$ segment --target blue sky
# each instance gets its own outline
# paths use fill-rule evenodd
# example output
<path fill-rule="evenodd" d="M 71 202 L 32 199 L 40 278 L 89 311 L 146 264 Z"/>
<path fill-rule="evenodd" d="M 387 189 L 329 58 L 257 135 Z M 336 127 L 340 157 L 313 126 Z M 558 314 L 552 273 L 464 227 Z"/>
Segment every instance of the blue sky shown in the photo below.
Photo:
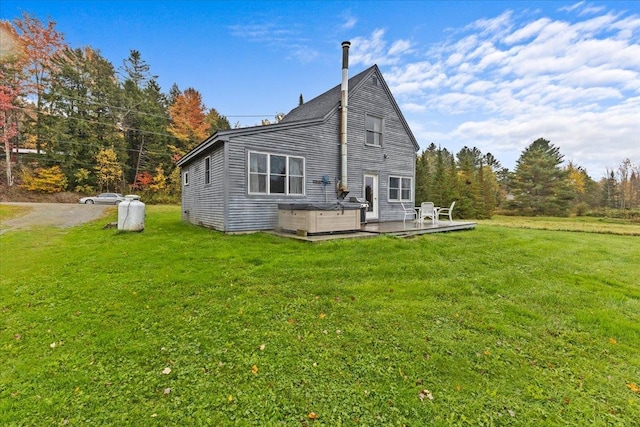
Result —
<path fill-rule="evenodd" d="M 340 83 L 341 41 L 351 40 L 350 76 L 377 63 L 423 149 L 433 141 L 455 153 L 465 145 L 489 152 L 511 170 L 523 149 L 540 136 L 558 146 L 566 159 L 584 167 L 597 180 L 627 157 L 640 164 L 640 1 L 447 1 L 350 1 L 221 2 L 207 1 L 1 1 L 0 18 L 11 21 L 25 11 L 42 19 L 51 18 L 72 47 L 92 46 L 119 68 L 131 49 L 139 50 L 166 93 L 174 82 L 182 89 L 193 87 L 202 93 L 205 104 L 227 116 L 232 124 L 251 125 L 296 107 L 301 92 L 306 101 Z"/>

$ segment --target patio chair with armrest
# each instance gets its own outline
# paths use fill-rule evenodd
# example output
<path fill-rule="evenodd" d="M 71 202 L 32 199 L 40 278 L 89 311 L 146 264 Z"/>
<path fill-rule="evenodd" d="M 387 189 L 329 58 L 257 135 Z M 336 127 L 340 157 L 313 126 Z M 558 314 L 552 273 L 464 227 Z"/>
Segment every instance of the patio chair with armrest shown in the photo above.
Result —
<path fill-rule="evenodd" d="M 449 208 L 441 208 L 437 210 L 437 215 L 438 220 L 441 215 L 445 215 L 449 217 L 449 221 L 452 222 L 452 212 L 456 201 L 453 201 Z"/>
<path fill-rule="evenodd" d="M 437 208 L 435 207 L 433 202 L 422 202 L 420 207 L 419 214 L 419 222 L 423 222 L 425 218 L 430 218 L 432 223 L 435 224 L 437 217 Z"/>
<path fill-rule="evenodd" d="M 416 211 L 414 207 L 406 207 L 401 201 L 401 205 L 404 213 L 403 222 L 406 221 L 407 216 L 411 216 L 411 219 L 416 219 L 417 217 Z"/>

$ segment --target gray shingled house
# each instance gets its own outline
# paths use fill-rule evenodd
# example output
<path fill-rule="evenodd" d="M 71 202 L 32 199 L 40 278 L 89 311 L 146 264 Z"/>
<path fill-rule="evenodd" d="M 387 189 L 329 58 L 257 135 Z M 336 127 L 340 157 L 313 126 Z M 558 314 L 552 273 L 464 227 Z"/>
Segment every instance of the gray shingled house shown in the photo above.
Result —
<path fill-rule="evenodd" d="M 403 205 L 414 207 L 415 159 L 419 146 L 391 93 L 378 67 L 374 65 L 349 79 L 347 75 L 349 42 L 343 44 L 343 76 L 341 84 L 292 110 L 277 124 L 219 131 L 202 142 L 178 162 L 182 175 L 182 220 L 226 232 L 238 232 L 277 229 L 279 224 L 279 213 L 292 206 L 340 206 L 353 197 L 366 198 L 369 204 L 365 214 L 367 222 L 404 220 Z"/>

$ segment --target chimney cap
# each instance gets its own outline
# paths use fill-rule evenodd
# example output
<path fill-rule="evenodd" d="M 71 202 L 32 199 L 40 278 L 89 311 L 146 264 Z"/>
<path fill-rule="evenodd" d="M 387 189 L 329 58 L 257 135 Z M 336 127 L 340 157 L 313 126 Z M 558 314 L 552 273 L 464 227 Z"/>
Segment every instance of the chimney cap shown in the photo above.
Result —
<path fill-rule="evenodd" d="M 349 47 L 351 43 L 350 41 L 343 41 L 342 43 L 342 47 Z"/>

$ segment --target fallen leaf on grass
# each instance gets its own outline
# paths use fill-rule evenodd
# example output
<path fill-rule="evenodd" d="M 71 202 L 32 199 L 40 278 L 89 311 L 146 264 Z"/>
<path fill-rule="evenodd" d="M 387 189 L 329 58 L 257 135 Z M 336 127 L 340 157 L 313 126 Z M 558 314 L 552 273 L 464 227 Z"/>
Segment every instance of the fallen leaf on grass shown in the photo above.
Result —
<path fill-rule="evenodd" d="M 171 388 L 165 388 L 163 394 L 165 395 L 169 395 L 171 392 Z"/>
<path fill-rule="evenodd" d="M 608 340 L 610 344 L 614 345 L 617 344 L 617 340 L 614 338 L 609 338 L 609 340 Z"/>
<path fill-rule="evenodd" d="M 254 375 L 255 373 L 257 376 L 258 370 L 258 369 L 257 365 L 253 365 L 252 367 L 252 371 Z"/>
<path fill-rule="evenodd" d="M 640 394 L 640 388 L 637 384 L 633 383 L 629 383 L 625 385 L 631 390 L 631 391 L 635 393 Z"/>
<path fill-rule="evenodd" d="M 263 343 L 262 345 L 260 345 L 259 349 L 261 350 L 259 351 L 264 351 L 266 347 L 265 343 L 264 345 Z"/>
<path fill-rule="evenodd" d="M 16 333 L 15 335 L 14 333 L 14 338 L 15 340 L 19 340 L 21 339 L 21 335 Z"/>
<path fill-rule="evenodd" d="M 431 392 L 428 390 L 425 389 L 421 391 L 418 396 L 421 401 L 424 401 L 425 397 L 429 399 L 429 400 L 433 400 L 433 396 Z"/>
<path fill-rule="evenodd" d="M 228 398 L 228 402 L 231 403 L 232 403 L 234 399 L 232 395 L 229 395 Z"/>
<path fill-rule="evenodd" d="M 308 415 L 308 418 L 313 420 L 318 419 L 318 415 L 314 412 L 310 412 Z"/>
<path fill-rule="evenodd" d="M 50 344 L 50 348 L 52 348 L 52 349 L 56 347 L 56 343 L 54 342 Z"/>
<path fill-rule="evenodd" d="M 162 375 L 163 374 L 167 375 L 171 373 L 171 368 L 167 367 L 162 371 Z"/>
<path fill-rule="evenodd" d="M 327 316 L 323 313 L 320 313 L 319 316 L 320 319 L 323 319 Z"/>

